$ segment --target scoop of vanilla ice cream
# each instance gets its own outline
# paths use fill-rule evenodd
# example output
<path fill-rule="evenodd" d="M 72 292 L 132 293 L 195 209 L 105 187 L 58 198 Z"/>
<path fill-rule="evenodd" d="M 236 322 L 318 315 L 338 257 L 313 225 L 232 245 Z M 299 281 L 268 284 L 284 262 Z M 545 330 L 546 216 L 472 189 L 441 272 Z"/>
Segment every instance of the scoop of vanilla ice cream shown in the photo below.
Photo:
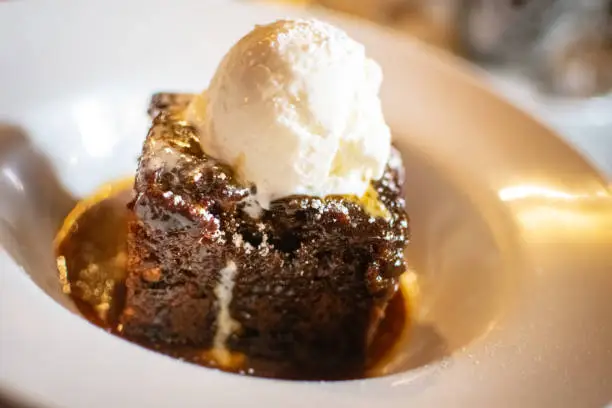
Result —
<path fill-rule="evenodd" d="M 390 153 L 390 131 L 384 119 L 378 94 L 383 75 L 378 64 L 366 56 L 364 47 L 338 28 L 316 20 L 281 20 L 265 26 L 258 26 L 233 46 L 221 62 L 209 87 L 190 107 L 187 119 L 199 129 L 203 149 L 208 154 L 232 166 L 242 180 L 255 184 L 260 205 L 267 209 L 271 200 L 292 195 L 324 196 L 334 194 L 363 196 L 371 180 L 381 178 Z"/>

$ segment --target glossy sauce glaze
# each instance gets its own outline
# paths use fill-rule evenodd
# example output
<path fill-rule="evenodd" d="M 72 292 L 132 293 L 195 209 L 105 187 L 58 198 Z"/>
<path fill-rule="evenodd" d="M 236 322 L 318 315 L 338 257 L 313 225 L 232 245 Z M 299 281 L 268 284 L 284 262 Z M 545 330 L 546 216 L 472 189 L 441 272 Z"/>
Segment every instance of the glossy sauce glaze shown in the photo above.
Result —
<path fill-rule="evenodd" d="M 117 336 L 123 337 L 119 317 L 125 305 L 125 285 L 127 257 L 127 224 L 131 215 L 127 205 L 131 198 L 132 179 L 105 186 L 91 197 L 79 203 L 67 218 L 55 241 L 55 248 L 60 281 L 64 292 L 71 297 L 84 317 L 94 324 Z M 329 380 L 341 380 L 369 377 L 379 363 L 388 358 L 398 340 L 406 335 L 409 317 L 407 293 L 412 289 L 403 286 L 388 304 L 385 316 L 381 322 L 370 347 L 367 366 L 357 372 L 345 373 L 298 373 L 276 362 L 235 355 L 235 363 L 230 366 L 220 367 L 209 351 L 194 347 L 138 343 L 142 346 L 196 364 L 254 376 L 290 379 Z"/>

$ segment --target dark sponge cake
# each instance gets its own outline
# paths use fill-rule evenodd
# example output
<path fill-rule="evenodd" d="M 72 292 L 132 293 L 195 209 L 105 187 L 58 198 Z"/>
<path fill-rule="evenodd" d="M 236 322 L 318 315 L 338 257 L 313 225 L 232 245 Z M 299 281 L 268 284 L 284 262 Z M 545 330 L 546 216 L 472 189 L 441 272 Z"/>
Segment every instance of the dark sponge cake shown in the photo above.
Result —
<path fill-rule="evenodd" d="M 269 210 L 256 211 L 252 196 L 253 188 L 236 181 L 231 169 L 209 157 L 201 150 L 195 130 L 180 120 L 179 114 L 190 100 L 190 95 L 159 94 L 153 97 L 149 113 L 155 119 L 143 147 L 135 182 L 135 198 L 130 205 L 134 219 L 129 224 L 127 298 L 121 321 L 124 335 L 135 340 L 156 344 L 186 345 L 239 352 L 251 357 L 281 361 L 292 367 L 305 370 L 353 368 L 365 365 L 369 342 L 389 300 L 397 290 L 399 276 L 405 271 L 403 253 L 409 232 L 402 194 L 403 168 L 399 154 L 394 151 L 382 178 L 374 182 L 366 200 L 342 196 L 318 197 L 294 196 L 274 201 Z"/>

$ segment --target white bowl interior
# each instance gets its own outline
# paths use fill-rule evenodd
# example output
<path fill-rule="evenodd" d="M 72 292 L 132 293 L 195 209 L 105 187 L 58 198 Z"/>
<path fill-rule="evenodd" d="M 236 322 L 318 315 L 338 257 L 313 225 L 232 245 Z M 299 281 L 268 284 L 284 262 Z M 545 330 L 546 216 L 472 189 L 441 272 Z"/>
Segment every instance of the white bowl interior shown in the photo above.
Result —
<path fill-rule="evenodd" d="M 612 200 L 601 178 L 586 162 L 542 126 L 485 91 L 460 63 L 422 46 L 359 23 L 326 16 L 350 31 L 382 65 L 386 77 L 382 93 L 386 117 L 397 134 L 395 140 L 403 155 L 407 172 L 407 203 L 412 222 L 413 240 L 407 252 L 409 263 L 419 277 L 422 292 L 412 335 L 381 372 L 389 377 L 324 386 L 255 380 L 223 375 L 165 359 L 80 324 L 78 316 L 65 316 L 33 289 L 24 290 L 23 296 L 6 291 L 0 298 L 1 306 L 16 307 L 22 299 L 31 299 L 38 309 L 23 308 L 27 324 L 10 315 L 2 315 L 0 327 L 13 332 L 0 338 L 0 350 L 11 350 L 1 357 L 9 369 L 0 370 L 0 379 L 15 388 L 34 390 L 63 403 L 75 397 L 71 385 L 57 379 L 60 365 L 81 385 L 87 371 L 97 369 L 93 376 L 109 375 L 105 380 L 86 386 L 93 394 L 77 393 L 78 406 L 181 402 L 186 407 L 194 403 L 184 395 L 206 391 L 212 401 L 239 404 L 247 395 L 278 404 L 299 392 L 298 406 L 309 406 L 324 401 L 342 406 L 370 406 L 383 400 L 391 407 L 402 406 L 597 406 L 612 398 L 608 379 L 612 378 L 612 325 L 608 316 L 612 306 L 611 246 Z M 7 81 L 0 96 L 0 244 L 41 290 L 67 309 L 75 311 L 70 301 L 59 291 L 51 242 L 60 222 L 77 200 L 105 182 L 132 174 L 147 125 L 145 107 L 150 93 L 160 90 L 193 91 L 204 87 L 223 51 L 252 25 L 294 12 L 238 6 L 187 5 L 164 9 L 160 4 L 111 2 L 98 6 L 76 6 L 38 11 L 25 3 L 22 7 L 24 38 L 0 43 L 26 63 L 9 61 L 11 70 L 21 70 L 23 80 Z M 146 393 L 146 384 L 122 385 L 143 369 L 154 385 L 168 382 L 173 393 Z M 6 288 L 25 288 L 20 272 L 0 259 Z M 29 38 L 35 27 L 47 25 L 52 14 L 67 30 L 49 30 L 44 38 Z M 183 22 L 159 37 L 154 51 L 142 46 L 170 19 Z M 245 393 L 211 392 L 200 388 L 203 381 L 241 388 Z M 52 353 L 35 355 L 47 365 L 37 367 L 29 351 L 41 349 L 43 335 Z M 75 33 L 89 33 L 97 46 L 85 47 Z M 69 351 L 61 332 L 68 327 L 75 346 Z M 80 13 L 105 15 L 105 19 L 79 18 Z M 134 24 L 146 8 L 147 20 L 135 28 Z M 88 354 L 92 345 L 108 354 Z M 108 396 L 100 391 L 108 387 L 119 392 Z M 543 210 L 552 211 L 552 218 L 541 217 Z M 176 64 L 190 54 L 190 64 Z M 197 27 L 198 39 L 193 39 L 193 27 Z M 40 52 L 53 48 L 53 56 Z M 432 379 L 424 384 L 415 378 Z M 165 50 L 164 59 L 155 50 Z"/>
<path fill-rule="evenodd" d="M 411 222 L 413 239 L 407 250 L 407 262 L 419 278 L 421 293 L 411 335 L 382 373 L 389 374 L 424 365 L 448 356 L 488 330 L 504 306 L 511 270 L 503 262 L 503 257 L 491 231 L 473 204 L 419 152 L 410 146 L 409 138 L 398 138 L 407 170 L 406 196 Z M 2 197 L 0 237 L 2 244 L 38 286 L 60 304 L 76 312 L 71 299 L 62 293 L 54 261 L 52 240 L 64 217 L 76 202 L 77 196 L 64 187 L 51 160 L 33 147 L 27 135 L 18 128 L 6 126 L 1 129 L 3 175 L 0 179 L 0 192 Z M 86 147 L 82 133 L 65 131 L 69 127 L 58 130 L 65 136 L 55 141 L 58 154 L 69 149 L 76 153 L 76 163 L 103 162 L 113 157 L 109 171 L 90 177 L 93 181 L 86 185 L 79 184 L 83 190 L 95 191 L 97 179 L 111 182 L 117 175 L 128 176 L 132 173 L 116 169 L 133 169 L 146 128 L 140 132 L 126 135 L 125 139 L 134 139 L 134 143 L 119 143 L 109 150 L 107 158 L 95 158 Z M 107 106 L 102 99 L 95 103 L 104 111 L 111 111 L 114 115 L 107 117 L 89 117 L 96 123 L 122 120 L 123 112 L 145 112 L 145 104 L 135 104 L 123 110 Z M 82 183 L 80 175 L 89 169 L 71 171 L 70 180 Z M 61 115 L 62 105 L 54 114 Z"/>

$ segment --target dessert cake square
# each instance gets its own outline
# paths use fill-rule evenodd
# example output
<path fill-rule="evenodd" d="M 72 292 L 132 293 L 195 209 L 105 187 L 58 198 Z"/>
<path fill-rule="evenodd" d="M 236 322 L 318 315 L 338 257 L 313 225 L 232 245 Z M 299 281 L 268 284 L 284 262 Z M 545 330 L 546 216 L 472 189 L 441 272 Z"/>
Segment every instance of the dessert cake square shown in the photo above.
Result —
<path fill-rule="evenodd" d="M 259 209 L 253 199 L 253 187 L 245 186 L 236 179 L 231 169 L 202 152 L 195 130 L 181 120 L 181 114 L 191 99 L 190 95 L 159 94 L 153 97 L 149 111 L 154 120 L 141 153 L 134 187 L 135 197 L 130 206 L 134 219 L 129 223 L 127 297 L 121 320 L 124 336 L 152 344 L 187 345 L 211 349 L 223 365 L 228 351 L 280 361 L 303 370 L 363 366 L 369 342 L 389 300 L 397 290 L 399 275 L 404 272 L 403 250 L 409 234 L 402 193 L 403 167 L 398 153 L 393 151 L 383 177 L 372 183 L 366 197 L 334 196 L 324 197 L 292 196 L 272 202 L 268 210 Z"/>

